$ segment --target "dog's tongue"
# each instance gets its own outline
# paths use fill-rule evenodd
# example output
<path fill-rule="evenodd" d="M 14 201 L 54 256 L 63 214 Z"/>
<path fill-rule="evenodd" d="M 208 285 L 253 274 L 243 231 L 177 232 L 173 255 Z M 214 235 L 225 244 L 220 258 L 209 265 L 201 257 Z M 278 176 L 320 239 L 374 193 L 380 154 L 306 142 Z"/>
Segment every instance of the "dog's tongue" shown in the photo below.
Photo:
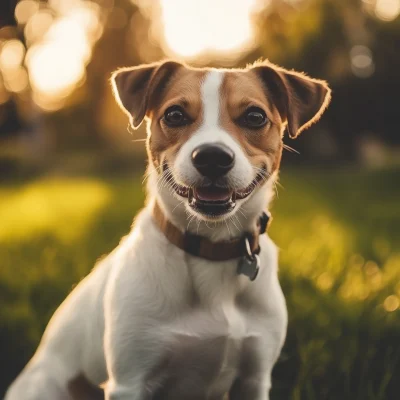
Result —
<path fill-rule="evenodd" d="M 226 188 L 206 187 L 202 187 L 204 188 L 198 188 L 194 189 L 194 197 L 202 201 L 228 201 L 232 195 L 233 191 Z"/>

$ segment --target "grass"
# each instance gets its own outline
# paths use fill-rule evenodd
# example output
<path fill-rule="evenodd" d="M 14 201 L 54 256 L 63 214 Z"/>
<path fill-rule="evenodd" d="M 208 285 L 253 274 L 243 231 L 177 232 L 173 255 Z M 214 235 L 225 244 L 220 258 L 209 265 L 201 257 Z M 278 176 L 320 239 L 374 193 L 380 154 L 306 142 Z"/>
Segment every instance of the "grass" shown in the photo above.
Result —
<path fill-rule="evenodd" d="M 357 170 L 332 170 L 320 171 L 287 169 L 281 176 L 282 187 L 272 207 L 274 220 L 269 233 L 280 248 L 281 281 L 288 303 L 290 318 L 288 338 L 281 358 L 275 369 L 272 399 L 335 400 L 339 398 L 353 400 L 389 400 L 397 398 L 400 388 L 400 313 L 399 309 L 400 293 L 400 170 L 361 171 Z M 31 356 L 52 313 L 73 287 L 90 270 L 97 259 L 113 249 L 128 230 L 134 215 L 144 202 L 140 172 L 132 176 L 89 176 L 82 178 L 46 178 L 0 186 L 0 351 L 1 356 L 0 396 L 13 378 Z"/>

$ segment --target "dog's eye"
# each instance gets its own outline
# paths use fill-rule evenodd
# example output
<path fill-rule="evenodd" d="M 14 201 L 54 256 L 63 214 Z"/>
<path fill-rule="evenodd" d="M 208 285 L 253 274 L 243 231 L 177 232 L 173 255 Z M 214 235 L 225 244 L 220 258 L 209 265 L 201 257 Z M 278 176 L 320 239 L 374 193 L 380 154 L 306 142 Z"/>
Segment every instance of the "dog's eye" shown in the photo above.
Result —
<path fill-rule="evenodd" d="M 256 128 L 260 128 L 266 125 L 268 121 L 268 119 L 265 113 L 261 108 L 255 107 L 249 107 L 245 112 L 240 118 L 239 120 L 239 124 L 245 127 L 256 129 Z"/>
<path fill-rule="evenodd" d="M 191 122 L 181 107 L 177 106 L 171 106 L 165 111 L 163 119 L 166 124 L 173 127 L 186 125 Z"/>

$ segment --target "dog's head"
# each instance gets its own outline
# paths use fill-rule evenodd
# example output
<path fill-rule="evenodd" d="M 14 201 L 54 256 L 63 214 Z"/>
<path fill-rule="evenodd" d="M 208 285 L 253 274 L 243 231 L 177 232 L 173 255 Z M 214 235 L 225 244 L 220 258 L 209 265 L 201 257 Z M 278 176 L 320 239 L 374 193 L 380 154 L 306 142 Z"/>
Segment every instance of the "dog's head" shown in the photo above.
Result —
<path fill-rule="evenodd" d="M 268 194 L 277 175 L 283 146 L 282 139 L 285 129 L 293 139 L 320 118 L 330 99 L 330 90 L 325 82 L 309 78 L 303 74 L 285 70 L 267 62 L 257 63 L 245 69 L 225 69 L 191 68 L 177 62 L 168 61 L 120 69 L 113 74 L 112 83 L 117 101 L 130 118 L 131 125 L 136 129 L 146 117 L 148 124 L 147 148 L 150 161 L 150 173 L 158 177 L 157 195 L 171 215 L 174 207 L 204 221 L 224 221 L 230 218 L 241 208 L 259 213 L 267 201 Z"/>

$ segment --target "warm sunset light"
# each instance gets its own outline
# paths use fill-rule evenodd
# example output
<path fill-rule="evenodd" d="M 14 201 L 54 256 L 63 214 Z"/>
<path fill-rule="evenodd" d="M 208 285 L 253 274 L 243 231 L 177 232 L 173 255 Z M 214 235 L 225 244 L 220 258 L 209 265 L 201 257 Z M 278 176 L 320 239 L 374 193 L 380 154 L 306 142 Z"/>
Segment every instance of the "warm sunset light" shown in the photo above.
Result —
<path fill-rule="evenodd" d="M 26 70 L 22 65 L 25 54 L 25 48 L 21 41 L 12 38 L 4 43 L 0 50 L 0 70 L 4 79 L 3 85 L 8 91 L 18 93 L 24 91 L 28 86 L 28 78 Z M 4 96 L 0 95 L 0 105 L 2 102 L 1 98 L 7 98 Z"/>
<path fill-rule="evenodd" d="M 18 23 L 21 24 L 25 24 L 28 22 L 32 15 L 34 15 L 39 9 L 39 2 L 38 2 L 34 0 L 21 0 L 16 6 L 15 13 L 15 17 Z"/>
<path fill-rule="evenodd" d="M 93 44 L 100 38 L 103 28 L 100 19 L 100 9 L 98 5 L 92 2 L 77 0 L 51 0 L 48 7 L 31 0 L 23 0 L 16 9 L 15 14 L 17 21 L 24 25 L 24 34 L 29 48 L 24 62 L 27 67 L 35 101 L 41 108 L 49 111 L 58 109 L 63 106 L 65 98 L 70 95 L 79 84 L 85 80 L 86 66 L 90 60 Z M 22 50 L 13 43 L 13 57 L 7 56 L 7 63 L 17 63 L 19 57 Z"/>
<path fill-rule="evenodd" d="M 261 400 L 393 400 L 400 397 L 400 146 L 399 123 L 400 47 L 400 0 L 0 0 L 0 400 L 108 399 L 132 399 Z"/>
<path fill-rule="evenodd" d="M 22 63 L 25 53 L 25 49 L 23 44 L 18 39 L 14 39 L 6 42 L 1 49 L 0 56 L 0 69 L 4 71 L 7 70 L 17 68 Z"/>
<path fill-rule="evenodd" d="M 25 27 L 24 32 L 27 43 L 31 44 L 38 40 L 42 38 L 51 26 L 54 20 L 53 15 L 50 10 L 44 9 L 37 12 L 30 17 Z"/>
<path fill-rule="evenodd" d="M 160 0 L 162 24 L 163 24 L 164 41 L 168 51 L 185 58 L 191 58 L 207 51 L 230 52 L 246 47 L 252 47 L 253 32 L 251 20 L 252 14 L 262 6 L 265 7 L 270 1 L 248 0 L 208 0 L 198 1 L 176 0 Z"/>
<path fill-rule="evenodd" d="M 377 0 L 376 2 L 375 9 L 375 13 L 377 17 L 385 21 L 391 21 L 397 18 L 400 14 L 400 0 Z"/>
<path fill-rule="evenodd" d="M 55 43 L 52 42 L 32 47 L 28 54 L 27 63 L 29 70 L 33 88 L 38 91 L 57 97 L 59 95 L 67 96 L 72 91 L 73 87 L 84 75 L 84 67 L 79 57 L 68 49 L 60 47 Z"/>
<path fill-rule="evenodd" d="M 282 0 L 276 3 L 270 0 L 130 0 L 140 11 L 129 20 L 126 11 L 113 0 L 50 0 L 46 2 L 35 0 L 20 0 L 16 6 L 14 15 L 20 32 L 24 35 L 24 41 L 12 37 L 0 43 L 1 102 L 9 98 L 7 92 L 20 93 L 31 87 L 33 101 L 43 110 L 54 111 L 64 107 L 75 90 L 86 81 L 86 68 L 92 57 L 93 47 L 103 34 L 104 29 L 122 29 L 129 24 L 138 35 L 138 53 L 149 62 L 164 56 L 179 58 L 194 62 L 206 62 L 212 59 L 221 63 L 234 61 L 259 45 L 254 17 L 262 11 L 274 10 L 278 4 L 282 12 L 297 10 L 307 0 Z M 364 43 L 356 44 L 350 50 L 350 67 L 353 74 L 359 78 L 368 78 L 376 72 L 373 50 Z M 377 19 L 389 23 L 400 16 L 400 0 L 362 0 L 366 11 Z M 155 46 L 155 52 L 148 50 L 141 39 L 143 33 Z M 140 12 L 150 22 L 141 32 L 141 21 L 137 17 Z M 126 48 L 120 51 L 129 51 L 129 43 Z"/>

